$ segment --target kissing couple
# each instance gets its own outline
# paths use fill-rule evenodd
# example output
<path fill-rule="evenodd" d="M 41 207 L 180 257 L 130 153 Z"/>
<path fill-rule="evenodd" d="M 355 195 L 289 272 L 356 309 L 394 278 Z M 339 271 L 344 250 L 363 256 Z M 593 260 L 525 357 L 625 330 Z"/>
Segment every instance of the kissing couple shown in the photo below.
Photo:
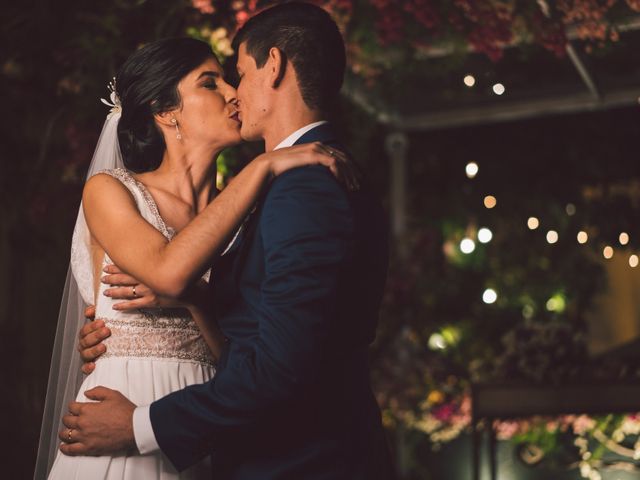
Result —
<path fill-rule="evenodd" d="M 91 164 L 72 241 L 70 267 L 55 342 L 35 477 L 39 479 L 228 479 L 241 480 L 316 479 L 371 480 L 392 478 L 393 470 L 378 407 L 369 382 L 368 347 L 374 338 L 389 257 L 386 216 L 325 116 L 338 95 L 345 70 L 345 46 L 336 24 L 321 7 L 294 1 L 269 8 L 250 19 L 234 37 L 239 81 L 237 90 L 227 83 L 221 66 L 206 43 L 186 38 L 160 40 L 145 46 L 129 56 L 112 83 L 111 106 Z M 264 140 L 266 152 L 253 159 L 220 193 L 215 190 L 216 159 L 222 150 L 242 141 Z M 84 324 L 85 314 L 96 319 Z"/>

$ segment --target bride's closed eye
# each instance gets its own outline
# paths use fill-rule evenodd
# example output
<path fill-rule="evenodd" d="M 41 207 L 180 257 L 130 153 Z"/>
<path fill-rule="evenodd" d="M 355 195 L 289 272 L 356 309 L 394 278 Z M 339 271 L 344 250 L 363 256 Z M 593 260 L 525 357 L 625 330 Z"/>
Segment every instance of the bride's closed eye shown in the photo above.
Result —
<path fill-rule="evenodd" d="M 217 86 L 215 82 L 208 82 L 203 85 L 203 86 L 208 89 L 213 90 L 217 89 Z"/>

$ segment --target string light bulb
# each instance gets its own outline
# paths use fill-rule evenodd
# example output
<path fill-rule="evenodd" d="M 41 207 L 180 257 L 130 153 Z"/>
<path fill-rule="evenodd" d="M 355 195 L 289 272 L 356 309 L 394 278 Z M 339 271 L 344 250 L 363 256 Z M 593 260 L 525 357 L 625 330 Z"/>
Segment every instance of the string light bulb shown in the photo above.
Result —
<path fill-rule="evenodd" d="M 577 235 L 577 239 L 578 243 L 583 244 L 585 244 L 588 240 L 588 236 L 587 232 L 583 231 L 579 231 Z"/>
<path fill-rule="evenodd" d="M 614 251 L 612 247 L 610 246 L 605 246 L 603 250 L 603 255 L 605 259 L 610 259 L 613 257 L 614 253 Z"/>
<path fill-rule="evenodd" d="M 436 332 L 432 334 L 429 338 L 428 343 L 430 349 L 435 350 L 443 350 L 447 347 L 446 342 L 442 334 Z"/>
<path fill-rule="evenodd" d="M 483 227 L 478 232 L 478 241 L 484 244 L 488 243 L 492 240 L 493 236 L 493 234 L 489 228 Z"/>
<path fill-rule="evenodd" d="M 640 261 L 639 257 L 635 254 L 632 254 L 629 258 L 629 264 L 632 268 L 636 268 L 640 262 Z"/>
<path fill-rule="evenodd" d="M 498 297 L 497 293 L 494 289 L 488 288 L 483 293 L 483 302 L 487 304 L 491 304 L 495 303 Z"/>
<path fill-rule="evenodd" d="M 497 204 L 497 200 L 494 196 L 490 195 L 484 197 L 484 205 L 487 209 L 491 209 L 495 207 Z"/>
<path fill-rule="evenodd" d="M 474 76 L 469 74 L 464 77 L 463 81 L 466 86 L 470 88 L 474 86 L 476 82 L 476 80 Z"/>
<path fill-rule="evenodd" d="M 553 230 L 551 230 L 547 232 L 546 239 L 549 244 L 554 244 L 558 242 L 559 238 L 559 236 L 557 232 Z"/>
<path fill-rule="evenodd" d="M 621 232 L 619 236 L 619 243 L 624 246 L 628 244 L 630 240 L 629 234 L 625 233 L 627 232 Z"/>
<path fill-rule="evenodd" d="M 460 249 L 463 253 L 468 254 L 472 253 L 475 249 L 475 243 L 472 239 L 468 238 L 464 238 L 460 243 Z"/>
<path fill-rule="evenodd" d="M 535 230 L 539 227 L 540 223 L 538 218 L 534 217 L 529 217 L 527 221 L 527 225 L 530 230 Z"/>
<path fill-rule="evenodd" d="M 473 179 L 477 174 L 479 170 L 479 165 L 475 162 L 470 162 L 466 165 L 465 170 L 466 174 L 468 178 Z"/>

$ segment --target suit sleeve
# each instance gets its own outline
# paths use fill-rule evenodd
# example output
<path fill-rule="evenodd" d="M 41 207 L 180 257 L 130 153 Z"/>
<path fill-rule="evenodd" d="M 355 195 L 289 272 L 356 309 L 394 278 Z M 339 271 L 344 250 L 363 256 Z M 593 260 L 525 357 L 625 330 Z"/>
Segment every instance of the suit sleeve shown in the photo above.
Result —
<path fill-rule="evenodd" d="M 276 179 L 266 197 L 256 234 L 261 235 L 264 248 L 265 272 L 261 288 L 261 298 L 256 312 L 259 328 L 257 338 L 251 343 L 230 345 L 225 366 L 212 381 L 175 392 L 153 403 L 149 409 L 155 435 L 162 450 L 177 469 L 182 470 L 193 464 L 232 437 L 247 434 L 278 406 L 293 400 L 319 372 L 334 316 L 339 273 L 352 247 L 353 229 L 352 213 L 345 193 L 324 167 L 312 166 L 288 171 Z"/>

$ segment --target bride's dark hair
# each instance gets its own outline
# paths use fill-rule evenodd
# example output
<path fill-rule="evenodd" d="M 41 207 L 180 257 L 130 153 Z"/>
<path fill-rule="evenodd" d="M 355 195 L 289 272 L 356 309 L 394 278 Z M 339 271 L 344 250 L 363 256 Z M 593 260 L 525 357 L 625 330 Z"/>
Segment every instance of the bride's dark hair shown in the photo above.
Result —
<path fill-rule="evenodd" d="M 154 120 L 155 114 L 172 109 L 180 105 L 181 100 L 177 88 L 179 81 L 209 58 L 214 56 L 210 46 L 204 42 L 190 38 L 169 38 L 149 43 L 132 54 L 124 63 L 116 76 L 116 90 L 122 106 L 122 115 L 118 125 L 118 139 L 125 166 L 135 172 L 142 172 L 156 169 L 160 165 L 166 145 L 163 137 Z"/>

